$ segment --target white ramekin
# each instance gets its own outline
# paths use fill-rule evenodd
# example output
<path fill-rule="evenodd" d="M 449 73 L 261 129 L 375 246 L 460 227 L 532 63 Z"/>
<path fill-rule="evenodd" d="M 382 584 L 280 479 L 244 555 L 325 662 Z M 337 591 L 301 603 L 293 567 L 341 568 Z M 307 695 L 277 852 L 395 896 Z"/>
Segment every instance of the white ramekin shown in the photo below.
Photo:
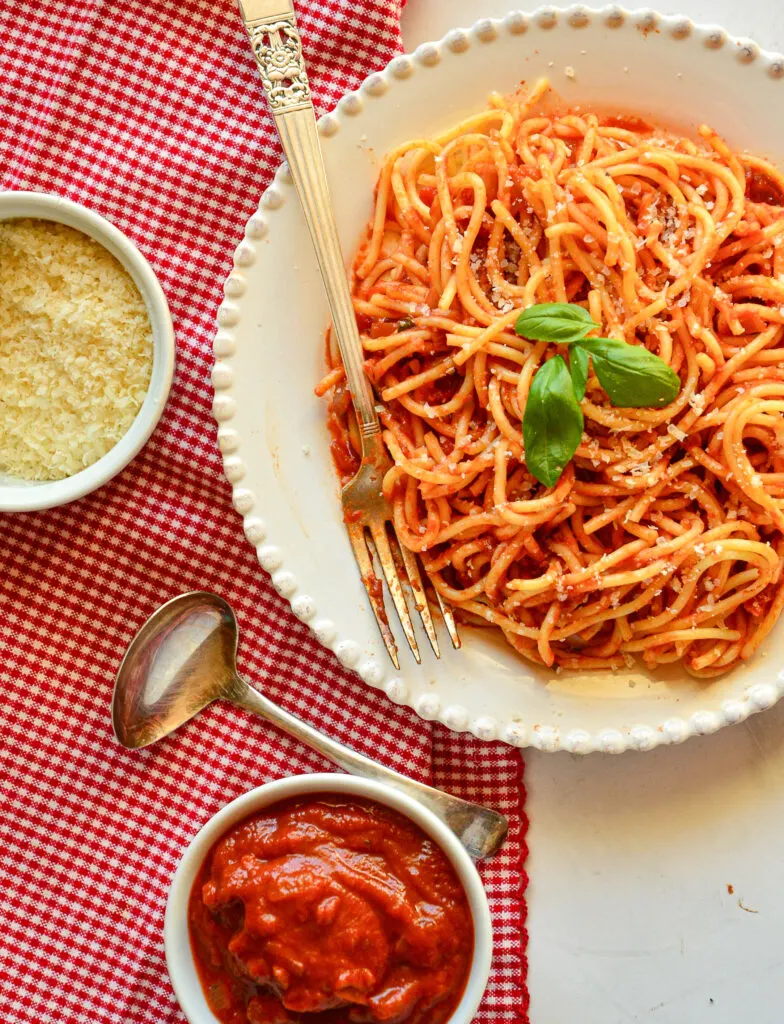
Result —
<path fill-rule="evenodd" d="M 41 193 L 25 191 L 0 192 L 0 220 L 35 218 L 58 222 L 81 231 L 103 245 L 128 271 L 143 297 L 152 326 L 154 347 L 152 373 L 147 395 L 129 430 L 111 450 L 89 467 L 65 479 L 54 481 L 25 481 L 0 475 L 0 511 L 31 511 L 55 507 L 79 498 L 103 485 L 124 468 L 146 443 L 162 414 L 170 391 L 175 359 L 175 338 L 170 312 L 164 293 L 149 263 L 130 240 L 103 217 L 67 199 Z"/>
<path fill-rule="evenodd" d="M 488 981 L 492 954 L 492 931 L 487 897 L 473 861 L 455 836 L 444 823 L 410 797 L 381 784 L 347 775 L 325 773 L 295 776 L 265 784 L 232 801 L 207 822 L 188 846 L 172 880 L 167 903 L 164 927 L 164 941 L 167 966 L 177 999 L 190 1024 L 217 1024 L 203 994 L 192 955 L 188 930 L 187 911 L 190 892 L 196 875 L 212 845 L 235 823 L 271 804 L 294 797 L 333 793 L 370 799 L 394 809 L 414 822 L 438 844 L 449 859 L 466 891 L 473 919 L 475 940 L 472 966 L 463 996 L 447 1024 L 470 1024 L 480 1003 Z"/>

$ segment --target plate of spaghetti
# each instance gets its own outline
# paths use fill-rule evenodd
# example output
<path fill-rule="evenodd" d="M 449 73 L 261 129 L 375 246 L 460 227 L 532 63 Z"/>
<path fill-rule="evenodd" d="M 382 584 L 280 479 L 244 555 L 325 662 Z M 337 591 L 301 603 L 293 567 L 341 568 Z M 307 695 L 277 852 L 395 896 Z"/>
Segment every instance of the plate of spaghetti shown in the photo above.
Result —
<path fill-rule="evenodd" d="M 430 582 L 461 621 L 464 649 L 393 673 L 369 609 L 341 518 L 338 487 L 359 468 L 359 439 L 315 264 L 290 180 L 283 169 L 246 228 L 227 287 L 216 340 L 215 409 L 224 463 L 246 531 L 275 586 L 326 646 L 366 681 L 424 716 L 487 739 L 571 751 L 645 749 L 715 730 L 774 704 L 784 686 L 784 451 L 784 60 L 684 18 L 578 8 L 476 23 L 393 63 L 343 100 L 320 124 L 342 242 L 350 259 L 354 305 L 392 467 L 383 483 L 401 543 L 419 555 Z"/>

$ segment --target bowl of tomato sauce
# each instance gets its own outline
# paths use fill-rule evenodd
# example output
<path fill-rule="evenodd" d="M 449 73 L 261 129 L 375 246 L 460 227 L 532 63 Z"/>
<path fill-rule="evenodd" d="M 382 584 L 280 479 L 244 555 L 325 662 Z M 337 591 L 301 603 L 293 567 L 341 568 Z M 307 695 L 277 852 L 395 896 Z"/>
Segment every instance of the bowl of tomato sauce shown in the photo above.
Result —
<path fill-rule="evenodd" d="M 235 799 L 207 822 L 188 847 L 173 878 L 166 909 L 164 936 L 167 965 L 177 999 L 190 1024 L 470 1024 L 489 980 L 492 934 L 487 897 L 472 859 L 446 825 L 414 800 L 382 784 L 345 775 L 313 774 L 267 783 Z"/>

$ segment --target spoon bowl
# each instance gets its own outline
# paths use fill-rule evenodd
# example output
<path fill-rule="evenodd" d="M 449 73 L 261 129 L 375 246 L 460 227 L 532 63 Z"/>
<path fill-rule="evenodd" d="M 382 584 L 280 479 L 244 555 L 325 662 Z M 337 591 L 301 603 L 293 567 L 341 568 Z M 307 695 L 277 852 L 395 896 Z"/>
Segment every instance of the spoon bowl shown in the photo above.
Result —
<path fill-rule="evenodd" d="M 223 598 L 205 591 L 182 594 L 160 607 L 143 626 L 127 650 L 116 676 L 112 704 L 112 720 L 116 737 L 122 745 L 131 749 L 143 748 L 169 735 L 218 698 L 261 716 L 315 750 L 347 772 L 392 787 L 429 808 L 452 830 L 473 858 L 491 856 L 504 842 L 509 827 L 506 818 L 497 812 L 450 795 L 410 779 L 328 737 L 275 704 L 238 676 L 236 664 L 239 630 L 233 610 Z"/>
<path fill-rule="evenodd" d="M 215 700 L 227 695 L 236 676 L 236 655 L 239 633 L 236 618 L 230 605 L 217 595 L 200 592 L 181 595 L 166 603 L 145 623 L 128 648 L 117 674 L 112 705 L 112 718 L 115 735 L 123 746 L 134 749 L 146 747 L 174 731 Z"/>

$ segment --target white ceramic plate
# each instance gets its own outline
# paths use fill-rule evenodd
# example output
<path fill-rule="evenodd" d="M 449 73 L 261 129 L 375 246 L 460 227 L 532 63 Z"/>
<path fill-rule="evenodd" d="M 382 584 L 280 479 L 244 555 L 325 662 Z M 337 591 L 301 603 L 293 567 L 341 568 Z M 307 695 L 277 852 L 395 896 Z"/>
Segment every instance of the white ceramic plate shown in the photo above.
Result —
<path fill-rule="evenodd" d="M 715 730 L 774 704 L 784 690 L 784 623 L 751 663 L 712 683 L 698 683 L 677 670 L 650 676 L 644 670 L 584 675 L 534 668 L 517 657 L 493 631 L 463 628 L 464 648 L 435 660 L 428 651 L 418 668 L 401 639 L 402 672 L 395 674 L 383 648 L 358 575 L 344 529 L 325 422 L 325 406 L 312 393 L 323 371 L 323 337 L 329 314 L 317 266 L 290 177 L 283 167 L 248 223 L 227 283 L 215 342 L 214 407 L 225 470 L 247 535 L 277 589 L 323 643 L 367 682 L 425 717 L 490 740 L 577 752 L 645 749 Z M 717 27 L 697 27 L 685 17 L 664 17 L 650 11 L 550 7 L 497 20 L 486 19 L 397 59 L 345 97 L 320 125 L 340 235 L 348 259 L 353 253 L 371 208 L 373 188 L 384 153 L 410 137 L 431 135 L 484 106 L 490 90 L 511 91 L 522 81 L 546 75 L 566 101 L 640 113 L 693 133 L 700 122 L 709 122 L 735 146 L 749 149 L 784 165 L 784 57 L 764 53 L 753 41 L 734 39 Z"/>

